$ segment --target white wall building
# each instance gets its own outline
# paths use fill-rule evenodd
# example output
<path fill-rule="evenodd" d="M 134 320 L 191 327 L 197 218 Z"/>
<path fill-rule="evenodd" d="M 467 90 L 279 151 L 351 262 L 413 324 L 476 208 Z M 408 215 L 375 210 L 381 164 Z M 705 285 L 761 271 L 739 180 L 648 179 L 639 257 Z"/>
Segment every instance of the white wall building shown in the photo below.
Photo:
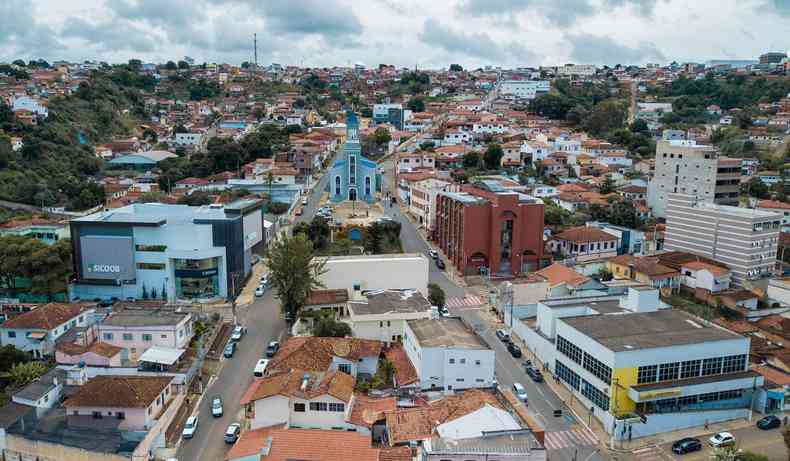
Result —
<path fill-rule="evenodd" d="M 137 360 L 149 347 L 156 346 L 177 349 L 186 349 L 193 335 L 193 326 L 192 313 L 177 313 L 169 311 L 134 310 L 126 310 L 114 313 L 102 321 L 98 326 L 99 339 L 103 342 L 122 348 L 130 360 Z"/>
<path fill-rule="evenodd" d="M 415 290 L 378 290 L 367 293 L 361 298 L 350 301 L 347 308 L 349 314 L 345 321 L 350 324 L 355 338 L 376 340 L 388 343 L 402 341 L 406 327 L 406 322 L 410 320 L 425 319 L 431 317 L 431 304 L 421 293 Z"/>
<path fill-rule="evenodd" d="M 319 278 L 326 289 L 346 289 L 351 293 L 368 290 L 409 289 L 415 289 L 427 296 L 429 261 L 425 255 L 418 253 L 406 253 L 402 254 L 345 256 L 332 256 L 326 258 L 325 272 Z"/>
<path fill-rule="evenodd" d="M 50 303 L 13 317 L 0 324 L 0 345 L 12 345 L 18 349 L 29 353 L 35 358 L 41 358 L 45 356 L 54 354 L 56 340 L 71 329 L 75 327 L 84 327 L 90 323 L 94 313 L 94 309 L 86 309 L 84 305 L 72 304 Z"/>
<path fill-rule="evenodd" d="M 34 113 L 40 117 L 44 118 L 48 118 L 48 108 L 44 105 L 42 105 L 39 101 L 28 96 L 21 96 L 14 99 L 12 103 L 12 111 L 15 112 L 21 110 L 26 110 Z"/>
<path fill-rule="evenodd" d="M 436 217 L 435 218 L 436 202 L 436 198 L 439 192 L 446 191 L 458 191 L 460 187 L 456 184 L 432 178 L 422 180 L 410 183 L 409 199 L 409 210 L 417 219 L 419 224 L 431 231 L 435 229 Z"/>
<path fill-rule="evenodd" d="M 484 388 L 493 386 L 495 362 L 495 353 L 472 331 L 458 318 L 443 318 L 412 320 L 407 322 L 404 340 L 404 348 L 419 377 L 419 386 L 423 389 L 437 389 L 456 390 L 472 388 Z"/>
<path fill-rule="evenodd" d="M 505 99 L 520 100 L 530 100 L 541 94 L 548 93 L 551 88 L 550 81 L 546 80 L 508 80 L 497 83 L 497 94 Z"/>
<path fill-rule="evenodd" d="M 202 133 L 175 133 L 175 141 L 176 145 L 181 146 L 195 146 L 200 145 L 203 135 Z"/>

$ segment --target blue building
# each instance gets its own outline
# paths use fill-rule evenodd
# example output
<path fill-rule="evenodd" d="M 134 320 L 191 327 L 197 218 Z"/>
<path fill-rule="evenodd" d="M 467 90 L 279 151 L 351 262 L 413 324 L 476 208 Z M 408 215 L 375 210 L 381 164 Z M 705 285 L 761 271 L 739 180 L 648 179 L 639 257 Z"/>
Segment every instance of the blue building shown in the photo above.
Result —
<path fill-rule="evenodd" d="M 348 200 L 352 201 L 361 200 L 372 204 L 376 200 L 375 195 L 379 188 L 379 182 L 377 164 L 362 155 L 361 147 L 358 130 L 358 119 L 354 112 L 349 111 L 347 117 L 347 135 L 341 157 L 335 161 L 330 172 L 330 180 L 328 184 L 330 200 L 336 203 Z"/>

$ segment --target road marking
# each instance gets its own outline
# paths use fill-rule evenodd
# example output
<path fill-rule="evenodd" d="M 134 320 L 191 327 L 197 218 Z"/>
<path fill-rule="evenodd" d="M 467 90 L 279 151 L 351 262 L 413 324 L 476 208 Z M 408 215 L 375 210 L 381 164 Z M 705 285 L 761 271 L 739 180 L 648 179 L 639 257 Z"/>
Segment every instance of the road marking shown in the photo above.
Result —
<path fill-rule="evenodd" d="M 598 445 L 598 438 L 585 429 L 570 429 L 572 430 L 547 432 L 545 435 L 545 444 L 546 448 L 555 450 L 570 447 L 593 446 Z"/>

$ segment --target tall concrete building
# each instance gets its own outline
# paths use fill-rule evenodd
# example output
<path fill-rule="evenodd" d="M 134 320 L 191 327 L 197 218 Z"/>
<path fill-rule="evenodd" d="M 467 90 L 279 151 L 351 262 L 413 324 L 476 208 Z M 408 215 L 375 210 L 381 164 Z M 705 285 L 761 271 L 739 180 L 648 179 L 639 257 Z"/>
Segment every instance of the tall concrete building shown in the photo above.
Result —
<path fill-rule="evenodd" d="M 691 194 L 703 201 L 727 205 L 737 205 L 738 201 L 741 169 L 741 160 L 720 156 L 715 146 L 699 145 L 694 141 L 684 140 L 663 140 L 658 142 L 655 163 L 655 173 L 648 184 L 648 205 L 655 217 L 665 217 L 669 193 Z"/>
<path fill-rule="evenodd" d="M 720 205 L 702 201 L 689 194 L 669 194 L 669 204 L 667 208 L 667 228 L 665 238 L 665 246 L 667 250 L 685 251 L 709 258 L 727 265 L 731 269 L 733 285 L 744 286 L 744 282 L 771 275 L 775 266 L 782 215 L 777 213 L 737 207 Z"/>

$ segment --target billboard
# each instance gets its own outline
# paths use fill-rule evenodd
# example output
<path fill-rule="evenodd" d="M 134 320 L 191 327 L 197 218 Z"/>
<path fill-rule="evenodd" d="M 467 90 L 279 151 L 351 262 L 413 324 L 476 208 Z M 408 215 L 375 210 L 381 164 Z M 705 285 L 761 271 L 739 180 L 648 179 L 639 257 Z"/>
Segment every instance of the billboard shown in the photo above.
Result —
<path fill-rule="evenodd" d="M 87 279 L 116 280 L 132 280 L 136 278 L 136 273 L 134 263 L 134 251 L 133 238 L 129 236 L 82 236 L 80 240 L 82 278 Z"/>

